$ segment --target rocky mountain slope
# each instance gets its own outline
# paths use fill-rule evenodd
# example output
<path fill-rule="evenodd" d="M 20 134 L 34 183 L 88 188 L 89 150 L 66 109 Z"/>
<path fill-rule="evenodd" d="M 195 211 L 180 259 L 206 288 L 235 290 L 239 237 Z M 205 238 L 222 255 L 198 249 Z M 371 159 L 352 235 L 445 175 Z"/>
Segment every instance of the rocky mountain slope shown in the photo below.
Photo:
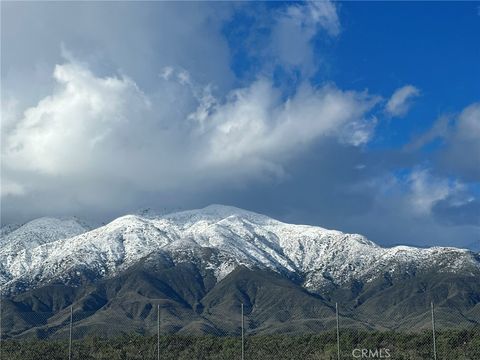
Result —
<path fill-rule="evenodd" d="M 314 328 L 321 329 L 332 319 L 334 301 L 341 304 L 346 322 L 359 322 L 364 327 L 399 327 L 421 328 L 430 301 L 445 305 L 445 313 L 452 314 L 453 306 L 460 322 L 480 322 L 478 311 L 480 300 L 480 256 L 474 252 L 453 248 L 432 248 L 424 249 L 402 246 L 386 248 L 377 245 L 360 235 L 344 233 L 312 226 L 286 224 L 262 215 L 227 206 L 214 205 L 202 209 L 152 217 L 129 215 L 117 219 L 106 225 L 90 231 L 74 220 L 39 219 L 10 232 L 0 240 L 0 281 L 11 319 L 11 330 L 21 333 L 33 327 L 51 327 L 53 323 L 43 324 L 25 319 L 25 313 L 61 314 L 70 303 L 91 315 L 84 316 L 83 322 L 102 322 L 104 318 L 115 318 L 124 329 L 133 326 L 132 318 L 143 324 L 152 316 L 152 303 L 160 301 L 172 323 L 172 329 L 233 329 L 236 325 L 224 320 L 236 318 L 240 302 L 244 303 L 252 317 L 252 330 L 265 331 Z M 387 313 L 388 318 L 377 315 Z M 375 318 L 375 326 L 369 323 Z"/>
<path fill-rule="evenodd" d="M 144 258 L 156 254 L 161 254 L 175 263 L 201 261 L 206 269 L 212 269 L 218 282 L 240 265 L 250 268 L 269 269 L 281 274 L 302 279 L 304 288 L 317 292 L 326 286 L 346 284 L 354 280 L 368 282 L 385 273 L 391 274 L 424 271 L 434 268 L 441 272 L 474 271 L 480 268 L 479 255 L 467 250 L 452 248 L 434 248 L 422 249 L 403 246 L 384 248 L 377 245 L 360 235 L 344 233 L 312 226 L 286 224 L 268 217 L 232 207 L 214 205 L 203 209 L 176 213 L 155 218 L 147 218 L 131 215 L 121 217 L 106 225 L 89 232 L 75 220 L 64 221 L 46 218 L 35 220 L 10 233 L 0 241 L 1 286 L 14 292 L 17 285 L 20 289 L 33 288 L 57 280 L 73 285 L 86 273 L 94 279 L 115 276 Z M 215 250 L 208 257 L 204 255 L 206 248 Z"/>

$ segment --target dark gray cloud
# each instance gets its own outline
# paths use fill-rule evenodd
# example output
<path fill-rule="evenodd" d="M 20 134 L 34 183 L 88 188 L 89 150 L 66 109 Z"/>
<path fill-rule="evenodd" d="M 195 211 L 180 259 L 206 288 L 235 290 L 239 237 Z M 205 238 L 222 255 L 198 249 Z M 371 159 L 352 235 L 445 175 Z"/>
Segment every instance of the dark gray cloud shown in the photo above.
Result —
<path fill-rule="evenodd" d="M 2 5 L 2 97 L 14 96 L 24 107 L 33 105 L 50 92 L 55 83 L 51 76 L 55 65 L 64 62 L 61 51 L 62 46 L 87 63 L 96 76 L 105 76 L 118 72 L 125 73 L 147 92 L 157 88 L 158 77 L 163 67 L 171 65 L 190 70 L 201 83 L 212 83 L 223 92 L 230 87 L 234 78 L 229 65 L 230 55 L 226 39 L 222 36 L 221 29 L 225 19 L 230 16 L 232 9 L 230 4 L 212 3 L 207 5 L 199 3 L 148 3 L 140 5 L 130 2 L 29 2 L 7 2 Z"/>
<path fill-rule="evenodd" d="M 435 217 L 441 222 L 451 226 L 462 225 L 467 225 L 480 226 L 480 201 L 475 199 L 469 199 L 461 201 L 454 198 L 447 198 L 449 199 L 442 200 L 438 202 L 433 206 L 432 211 Z"/>
<path fill-rule="evenodd" d="M 480 103 L 478 102 L 469 105 L 458 114 L 450 114 L 441 116 L 428 131 L 417 137 L 404 148 L 408 151 L 415 152 L 437 141 L 439 142 L 439 148 L 434 157 L 439 169 L 448 175 L 453 175 L 458 176 L 467 182 L 478 182 L 480 179 Z"/>
<path fill-rule="evenodd" d="M 455 123 L 454 129 L 446 137 L 446 147 L 443 152 L 439 155 L 439 162 L 454 174 L 459 175 L 467 181 L 480 181 L 480 103 L 474 103 L 463 110 L 459 115 Z"/>

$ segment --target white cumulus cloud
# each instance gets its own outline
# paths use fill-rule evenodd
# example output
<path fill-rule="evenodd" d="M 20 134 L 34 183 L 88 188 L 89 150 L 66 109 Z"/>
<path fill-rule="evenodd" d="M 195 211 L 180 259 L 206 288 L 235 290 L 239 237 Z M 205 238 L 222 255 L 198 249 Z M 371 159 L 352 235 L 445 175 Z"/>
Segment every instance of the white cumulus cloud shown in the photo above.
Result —
<path fill-rule="evenodd" d="M 210 85 L 204 86 L 197 84 L 186 71 L 170 69 L 166 80 L 159 77 L 158 90 L 147 95 L 127 76 L 96 76 L 86 65 L 72 59 L 56 67 L 53 76 L 57 84 L 53 93 L 25 111 L 12 128 L 3 135 L 2 150 L 3 177 L 9 185 L 8 195 L 25 195 L 24 189 L 34 193 L 49 188 L 68 193 L 73 186 L 79 188 L 78 195 L 99 192 L 99 188 L 108 188 L 97 201 L 105 201 L 105 196 L 118 197 L 114 190 L 126 185 L 132 194 L 136 191 L 165 191 L 172 189 L 198 187 L 199 182 L 213 184 L 232 180 L 283 174 L 285 164 L 312 144 L 325 138 L 335 139 L 342 144 L 358 146 L 368 142 L 376 121 L 367 115 L 378 99 L 365 93 L 339 90 L 331 84 L 316 89 L 305 83 L 290 97 L 284 98 L 268 79 L 260 79 L 243 88 L 232 90 L 227 96 L 218 98 L 213 95 Z M 93 197 L 84 196 L 77 201 L 96 201 Z"/>
<path fill-rule="evenodd" d="M 209 142 L 207 161 L 215 163 L 248 163 L 254 161 L 260 164 L 270 162 L 272 166 L 282 164 L 281 160 L 300 151 L 313 142 L 323 137 L 333 137 L 344 143 L 356 146 L 362 145 L 368 141 L 373 130 L 374 120 L 364 117 L 376 102 L 376 98 L 363 93 L 344 91 L 328 85 L 318 89 L 305 84 L 300 87 L 295 95 L 285 100 L 268 80 L 260 79 L 248 87 L 233 91 L 227 98 L 226 102 L 220 105 L 215 101 L 208 118 L 201 120 L 209 125 Z"/>

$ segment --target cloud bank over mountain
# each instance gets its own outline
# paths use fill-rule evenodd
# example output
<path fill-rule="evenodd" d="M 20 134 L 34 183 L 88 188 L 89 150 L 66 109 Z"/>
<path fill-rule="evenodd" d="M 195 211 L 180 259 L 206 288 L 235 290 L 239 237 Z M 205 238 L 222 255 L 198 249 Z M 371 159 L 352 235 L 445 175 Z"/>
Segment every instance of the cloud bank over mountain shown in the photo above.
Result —
<path fill-rule="evenodd" d="M 402 242 L 423 245 L 431 244 L 479 247 L 478 181 L 479 105 L 472 102 L 443 115 L 421 131 L 412 132 L 407 142 L 379 147 L 381 140 L 393 133 L 388 127 L 397 122 L 406 122 L 424 98 L 424 87 L 406 80 L 389 96 L 389 92 L 346 86 L 328 72 L 335 66 L 328 49 L 340 42 L 349 25 L 342 23 L 343 8 L 328 2 L 293 4 L 161 3 L 5 4 L 2 61 L 2 222 L 17 222 L 44 215 L 78 215 L 103 221 L 142 207 L 191 208 L 213 203 L 229 203 L 295 222 L 306 222 L 365 234 L 377 241 L 388 244 Z M 33 19 L 38 18 L 49 25 L 41 29 Z"/>

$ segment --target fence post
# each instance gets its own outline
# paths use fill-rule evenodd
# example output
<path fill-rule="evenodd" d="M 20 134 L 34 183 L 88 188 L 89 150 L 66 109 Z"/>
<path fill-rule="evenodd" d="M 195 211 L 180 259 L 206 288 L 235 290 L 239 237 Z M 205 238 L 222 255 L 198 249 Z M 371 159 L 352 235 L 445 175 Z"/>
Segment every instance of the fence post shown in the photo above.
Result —
<path fill-rule="evenodd" d="M 434 304 L 434 303 L 432 300 L 431 305 L 431 313 L 432 327 L 433 345 L 433 350 L 434 360 L 437 360 L 436 340 L 435 319 Z"/>
<path fill-rule="evenodd" d="M 241 342 L 242 340 L 241 349 L 241 359 L 244 360 L 244 305 L 245 304 L 241 303 Z"/>
<path fill-rule="evenodd" d="M 157 360 L 160 360 L 160 304 L 157 304 Z"/>
<path fill-rule="evenodd" d="M 338 309 L 338 305 L 337 301 L 335 305 L 336 313 L 336 326 L 337 344 L 337 359 L 340 360 L 340 345 L 339 328 L 339 318 Z"/>
<path fill-rule="evenodd" d="M 72 358 L 72 338 L 73 320 L 73 305 L 71 305 L 70 308 L 70 318 L 69 335 L 69 360 L 73 359 Z"/>

